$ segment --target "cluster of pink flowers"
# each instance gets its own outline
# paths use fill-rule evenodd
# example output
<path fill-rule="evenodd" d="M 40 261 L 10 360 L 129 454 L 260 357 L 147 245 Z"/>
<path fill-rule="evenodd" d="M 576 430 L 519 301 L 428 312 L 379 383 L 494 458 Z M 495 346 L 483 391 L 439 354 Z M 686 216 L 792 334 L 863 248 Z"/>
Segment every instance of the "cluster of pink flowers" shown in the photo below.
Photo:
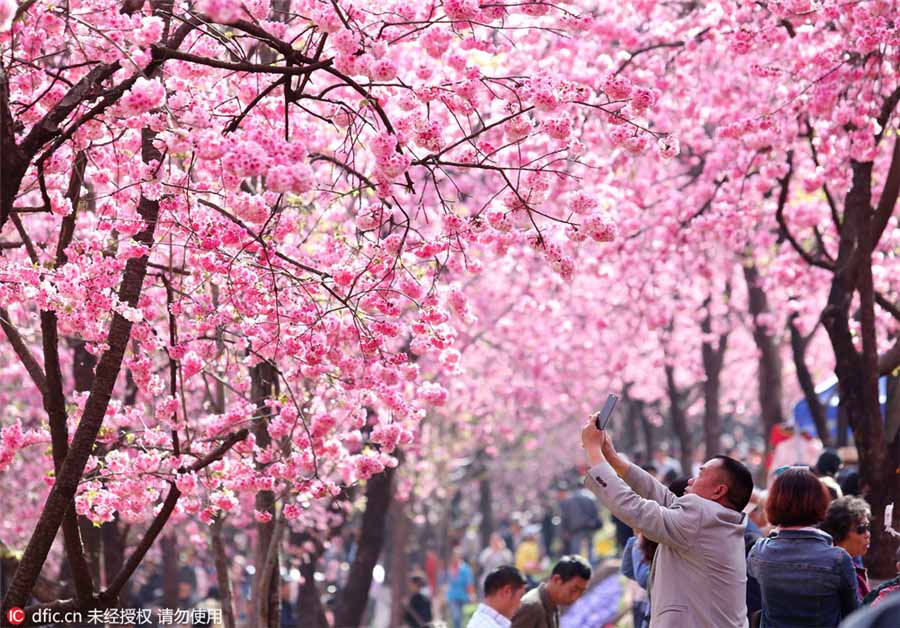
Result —
<path fill-rule="evenodd" d="M 554 243 L 544 243 L 534 245 L 542 248 L 545 256 L 554 272 L 558 273 L 564 280 L 569 281 L 573 278 L 575 269 L 575 263 L 569 256 L 565 254 L 560 246 Z"/>
<path fill-rule="evenodd" d="M 139 77 L 129 91 L 124 95 L 120 101 L 120 107 L 125 115 L 135 115 L 147 112 L 161 106 L 165 99 L 166 93 L 165 88 L 159 80 Z"/>
<path fill-rule="evenodd" d="M 251 194 L 240 192 L 229 197 L 230 204 L 231 208 L 238 217 L 248 222 L 255 223 L 263 223 L 269 215 L 270 209 L 263 195 Z"/>
<path fill-rule="evenodd" d="M 417 145 L 431 152 L 436 153 L 440 151 L 444 145 L 442 125 L 433 120 L 423 120 L 415 124 L 415 141 Z"/>
<path fill-rule="evenodd" d="M 164 26 L 162 18 L 155 16 L 142 16 L 136 19 L 139 25 L 134 32 L 134 39 L 136 43 L 142 46 L 147 46 L 160 40 Z"/>
<path fill-rule="evenodd" d="M 633 87 L 631 82 L 625 77 L 621 75 L 610 75 L 605 80 L 603 86 L 603 90 L 611 100 L 624 100 L 629 98 L 632 94 Z"/>
<path fill-rule="evenodd" d="M 0 0 L 0 33 L 7 32 L 10 28 L 18 6 L 15 0 Z"/>
<path fill-rule="evenodd" d="M 475 20 L 479 17 L 480 11 L 480 5 L 479 0 L 444 0 L 443 4 L 443 8 L 448 18 L 455 21 Z"/>
<path fill-rule="evenodd" d="M 670 159 L 678 155 L 680 151 L 680 145 L 678 139 L 672 136 L 666 136 L 666 137 L 659 139 L 657 145 L 657 152 L 660 157 L 664 159 Z"/>
<path fill-rule="evenodd" d="M 439 27 L 432 27 L 425 31 L 425 33 L 420 37 L 419 41 L 423 46 L 428 55 L 435 58 L 441 57 L 447 50 L 451 41 L 454 36 L 450 31 Z"/>
<path fill-rule="evenodd" d="M 236 21 L 242 17 L 243 11 L 240 0 L 198 0 L 196 7 L 198 11 L 202 12 L 213 21 L 222 24 L 228 24 Z"/>
<path fill-rule="evenodd" d="M 436 406 L 440 406 L 447 402 L 448 395 L 448 391 L 437 382 L 430 382 L 426 381 L 421 384 L 418 390 L 418 396 L 431 405 Z"/>
<path fill-rule="evenodd" d="M 248 140 L 239 143 L 226 153 L 222 161 L 224 168 L 229 172 L 239 177 L 246 177 L 259 176 L 265 174 L 271 162 L 271 157 L 266 148 L 254 141 Z"/>
<path fill-rule="evenodd" d="M 407 154 L 397 152 L 398 141 L 395 135 L 385 132 L 380 132 L 374 137 L 371 143 L 371 149 L 376 159 L 376 175 L 388 181 L 395 179 L 405 173 L 411 162 L 411 157 Z"/>

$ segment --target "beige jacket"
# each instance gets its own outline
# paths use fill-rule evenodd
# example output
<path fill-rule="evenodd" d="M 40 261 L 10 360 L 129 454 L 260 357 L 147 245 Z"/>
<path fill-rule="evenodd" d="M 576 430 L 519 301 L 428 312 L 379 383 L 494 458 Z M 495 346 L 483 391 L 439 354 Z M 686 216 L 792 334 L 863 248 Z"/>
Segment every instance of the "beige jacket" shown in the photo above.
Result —
<path fill-rule="evenodd" d="M 631 464 L 622 481 L 607 462 L 591 467 L 584 483 L 615 516 L 630 526 L 641 530 L 646 537 L 659 543 L 651 568 L 651 628 L 747 628 L 746 590 L 747 574 L 743 535 L 746 522 L 745 515 L 698 496 L 689 494 L 678 498 L 664 486 L 637 466 Z"/>

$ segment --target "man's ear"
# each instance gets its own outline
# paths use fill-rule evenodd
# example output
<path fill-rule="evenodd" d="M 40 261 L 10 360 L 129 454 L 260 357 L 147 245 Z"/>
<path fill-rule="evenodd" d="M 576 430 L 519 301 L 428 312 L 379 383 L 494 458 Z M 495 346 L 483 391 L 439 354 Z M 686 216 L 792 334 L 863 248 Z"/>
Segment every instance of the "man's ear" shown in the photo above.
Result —
<path fill-rule="evenodd" d="M 729 490 L 728 484 L 720 483 L 716 489 L 716 499 L 722 499 L 726 498 Z"/>

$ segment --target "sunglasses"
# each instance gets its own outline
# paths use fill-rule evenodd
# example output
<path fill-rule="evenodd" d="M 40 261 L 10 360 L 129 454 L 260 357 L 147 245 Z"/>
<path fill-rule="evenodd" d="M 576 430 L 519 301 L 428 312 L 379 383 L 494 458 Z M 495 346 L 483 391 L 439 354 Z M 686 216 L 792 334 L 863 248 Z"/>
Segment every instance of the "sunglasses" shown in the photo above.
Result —
<path fill-rule="evenodd" d="M 861 524 L 856 526 L 856 533 L 859 534 L 864 534 L 871 531 L 871 527 L 869 523 L 865 523 L 867 524 Z"/>

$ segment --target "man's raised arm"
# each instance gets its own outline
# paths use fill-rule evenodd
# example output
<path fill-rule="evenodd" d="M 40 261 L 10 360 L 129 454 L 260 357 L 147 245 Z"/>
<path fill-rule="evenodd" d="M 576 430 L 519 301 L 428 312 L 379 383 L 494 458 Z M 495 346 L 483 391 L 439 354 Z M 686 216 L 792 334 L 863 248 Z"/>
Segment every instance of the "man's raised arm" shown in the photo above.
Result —
<path fill-rule="evenodd" d="M 599 431 L 590 422 L 582 432 L 583 445 L 588 452 L 588 456 L 592 465 L 597 464 L 591 457 L 589 446 L 585 441 L 586 436 L 592 442 L 590 446 L 595 448 L 599 447 L 599 454 L 628 485 L 640 496 L 654 501 L 664 506 L 669 506 L 677 497 L 665 486 L 638 466 L 629 462 L 621 457 L 615 449 L 608 431 Z"/>

